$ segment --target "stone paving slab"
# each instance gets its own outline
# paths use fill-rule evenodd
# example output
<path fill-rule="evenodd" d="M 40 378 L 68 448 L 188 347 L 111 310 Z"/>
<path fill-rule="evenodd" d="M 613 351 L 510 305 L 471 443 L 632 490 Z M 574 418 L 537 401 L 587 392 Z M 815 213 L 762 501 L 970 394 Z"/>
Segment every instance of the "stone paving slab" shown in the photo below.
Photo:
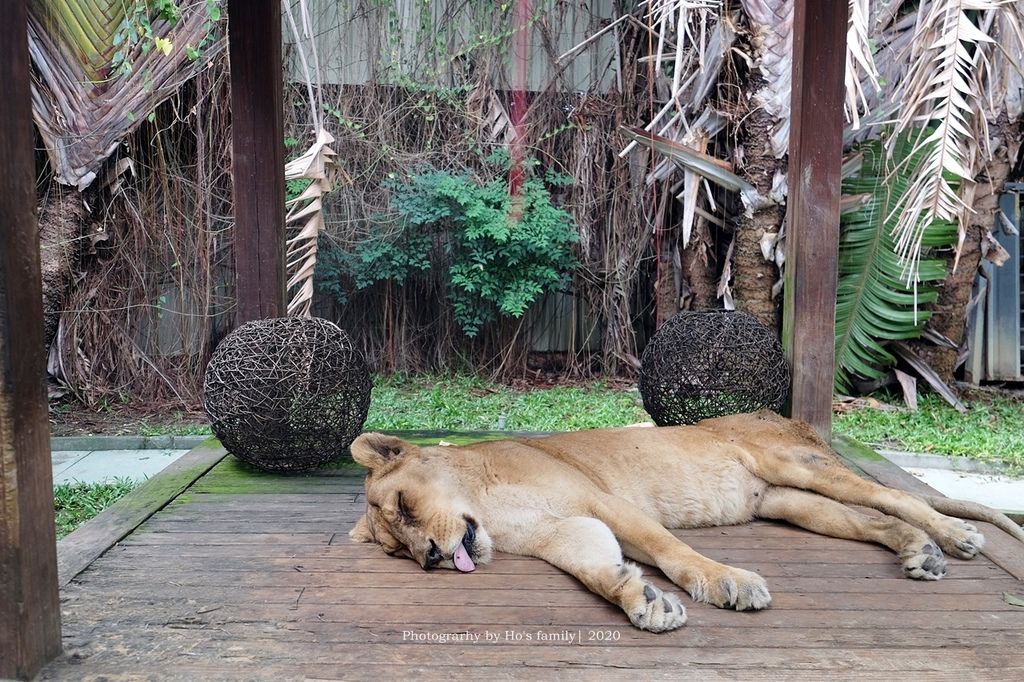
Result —
<path fill-rule="evenodd" d="M 71 450 L 67 451 L 56 451 L 51 453 L 53 472 L 55 478 L 84 457 L 88 456 L 91 451 Z"/>
<path fill-rule="evenodd" d="M 903 466 L 902 468 L 925 482 L 948 497 L 978 502 L 1002 511 L 1017 514 L 1024 513 L 1024 479 L 1015 478 L 999 475 L 966 472 L 947 469 L 938 469 Z"/>
<path fill-rule="evenodd" d="M 158 473 L 189 451 L 185 449 L 131 450 L 114 450 L 94 451 L 86 453 L 76 452 L 53 452 L 54 484 L 67 483 L 76 481 L 93 483 L 112 480 L 118 478 L 126 478 L 137 481 L 142 481 Z"/>

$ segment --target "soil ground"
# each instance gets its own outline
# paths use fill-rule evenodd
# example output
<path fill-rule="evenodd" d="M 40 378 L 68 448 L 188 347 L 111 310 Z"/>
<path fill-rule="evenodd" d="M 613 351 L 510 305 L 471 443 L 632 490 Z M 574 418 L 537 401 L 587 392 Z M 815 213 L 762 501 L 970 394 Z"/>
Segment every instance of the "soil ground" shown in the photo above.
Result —
<path fill-rule="evenodd" d="M 186 410 L 171 406 L 121 405 L 97 410 L 72 401 L 61 400 L 50 402 L 49 416 L 51 435 L 56 437 L 98 435 L 187 435 L 199 433 L 201 429 L 209 430 L 209 422 L 201 409 Z"/>

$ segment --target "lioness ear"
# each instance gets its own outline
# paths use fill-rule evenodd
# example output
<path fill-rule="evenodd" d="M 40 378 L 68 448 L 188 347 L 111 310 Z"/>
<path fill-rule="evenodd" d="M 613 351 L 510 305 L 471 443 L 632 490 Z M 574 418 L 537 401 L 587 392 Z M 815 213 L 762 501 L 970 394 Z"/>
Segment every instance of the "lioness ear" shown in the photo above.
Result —
<path fill-rule="evenodd" d="M 371 542 L 374 540 L 373 536 L 369 528 L 367 517 L 363 514 L 359 519 L 349 533 L 350 538 L 355 541 L 364 543 Z"/>
<path fill-rule="evenodd" d="M 350 449 L 354 460 L 372 470 L 382 469 L 392 466 L 404 457 L 417 449 L 417 447 L 399 438 L 377 433 L 364 433 L 352 443 Z"/>

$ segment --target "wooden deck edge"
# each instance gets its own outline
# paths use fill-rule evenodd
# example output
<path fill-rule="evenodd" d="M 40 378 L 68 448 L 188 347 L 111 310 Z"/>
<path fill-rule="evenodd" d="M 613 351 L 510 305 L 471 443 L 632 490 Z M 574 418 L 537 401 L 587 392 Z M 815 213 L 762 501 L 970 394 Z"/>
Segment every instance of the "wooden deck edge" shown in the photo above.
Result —
<path fill-rule="evenodd" d="M 57 543 L 59 585 L 63 587 L 84 570 L 97 558 L 169 503 L 222 460 L 227 453 L 215 438 L 210 438 L 181 457 L 172 464 L 71 533 Z"/>
<path fill-rule="evenodd" d="M 832 447 L 843 459 L 852 468 L 883 485 L 922 495 L 944 496 L 943 494 L 889 461 L 865 445 L 848 436 L 839 434 L 834 436 L 831 443 Z M 977 523 L 985 536 L 986 546 L 981 552 L 994 563 L 1018 580 L 1024 580 L 1024 546 L 1017 540 L 997 527 L 987 523 Z"/>

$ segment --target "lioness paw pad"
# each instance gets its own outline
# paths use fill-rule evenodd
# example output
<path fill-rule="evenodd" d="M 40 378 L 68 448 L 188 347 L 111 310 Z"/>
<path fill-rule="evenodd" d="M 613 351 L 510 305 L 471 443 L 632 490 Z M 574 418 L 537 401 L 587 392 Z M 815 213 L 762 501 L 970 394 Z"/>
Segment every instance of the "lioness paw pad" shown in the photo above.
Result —
<path fill-rule="evenodd" d="M 636 627 L 653 632 L 661 632 L 675 629 L 685 624 L 687 617 L 685 609 L 676 595 L 664 592 L 651 584 L 645 584 L 643 591 L 643 603 L 637 605 L 628 611 L 629 618 Z"/>
<path fill-rule="evenodd" d="M 941 549 L 930 540 L 915 551 L 910 552 L 901 557 L 904 574 L 910 578 L 920 580 L 938 580 L 946 574 L 947 568 L 946 560 Z"/>

